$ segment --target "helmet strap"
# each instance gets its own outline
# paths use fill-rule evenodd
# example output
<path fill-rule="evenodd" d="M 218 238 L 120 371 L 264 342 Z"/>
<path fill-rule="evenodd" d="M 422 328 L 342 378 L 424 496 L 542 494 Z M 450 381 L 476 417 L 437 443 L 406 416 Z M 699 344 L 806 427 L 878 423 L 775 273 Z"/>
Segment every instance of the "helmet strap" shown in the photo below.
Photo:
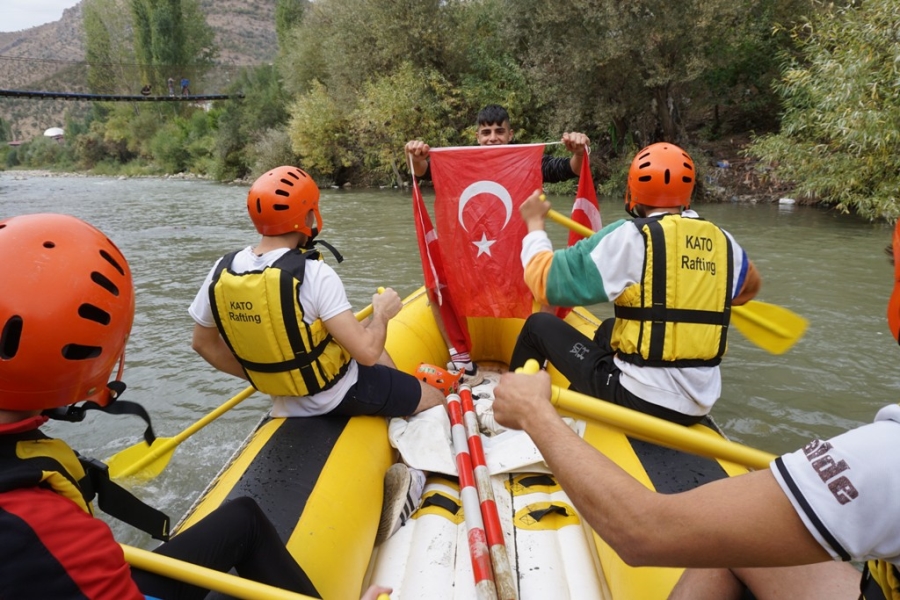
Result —
<path fill-rule="evenodd" d="M 313 250 L 315 245 L 319 244 L 323 246 L 330 251 L 336 260 L 339 264 L 343 262 L 344 258 L 340 252 L 333 246 L 329 243 L 322 240 L 315 240 L 310 238 L 306 245 L 302 249 L 308 251 Z M 314 234 L 317 230 L 313 230 Z"/>
<path fill-rule="evenodd" d="M 41 413 L 51 419 L 72 422 L 79 422 L 83 421 L 88 410 L 96 410 L 113 415 L 134 415 L 140 417 L 147 424 L 143 436 L 148 445 L 152 445 L 156 438 L 149 414 L 143 406 L 135 402 L 115 400 L 125 388 L 125 384 L 120 381 L 115 381 L 108 384 L 111 390 L 111 395 L 114 399 L 105 407 L 91 400 L 80 405 L 73 405 L 46 410 Z"/>

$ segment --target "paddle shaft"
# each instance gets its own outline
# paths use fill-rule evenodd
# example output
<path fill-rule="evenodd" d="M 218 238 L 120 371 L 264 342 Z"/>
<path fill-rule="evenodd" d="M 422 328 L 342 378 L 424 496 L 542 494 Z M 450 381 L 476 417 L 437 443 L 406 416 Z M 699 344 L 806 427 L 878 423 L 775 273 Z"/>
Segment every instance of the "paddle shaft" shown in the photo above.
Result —
<path fill-rule="evenodd" d="M 552 386 L 551 402 L 558 408 L 579 416 L 595 420 L 617 428 L 632 436 L 694 454 L 726 460 L 756 470 L 766 469 L 776 457 L 776 455 L 730 441 L 716 434 L 708 434 L 621 406 L 573 391 Z"/>
<path fill-rule="evenodd" d="M 125 555 L 125 559 L 131 566 L 203 588 L 246 600 L 311 600 L 312 597 L 279 588 L 218 571 L 120 543 Z"/>
<path fill-rule="evenodd" d="M 632 436 L 680 450 L 712 458 L 720 458 L 753 469 L 765 469 L 777 457 L 772 454 L 730 441 L 715 433 L 705 434 L 699 430 L 682 426 L 660 418 L 574 391 L 552 385 L 550 402 L 556 407 L 581 417 L 588 418 L 615 427 Z M 536 360 L 530 359 L 519 371 L 528 374 L 535 374 L 540 368 Z"/>
<path fill-rule="evenodd" d="M 187 438 L 247 398 L 254 393 L 255 388 L 251 385 L 175 436 L 167 439 L 162 443 L 154 446 L 142 457 L 113 475 L 115 478 L 131 476 L 139 472 L 148 465 L 170 452 Z M 373 311 L 373 306 L 370 304 L 355 315 L 357 319 L 361 321 L 369 317 Z M 379 287 L 377 293 L 382 293 L 385 288 Z"/>

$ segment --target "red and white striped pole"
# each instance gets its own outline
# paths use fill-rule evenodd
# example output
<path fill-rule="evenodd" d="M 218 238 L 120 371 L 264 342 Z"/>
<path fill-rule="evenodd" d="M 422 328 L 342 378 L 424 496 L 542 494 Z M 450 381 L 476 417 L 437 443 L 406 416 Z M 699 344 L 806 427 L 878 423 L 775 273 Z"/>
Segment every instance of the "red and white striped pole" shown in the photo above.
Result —
<path fill-rule="evenodd" d="M 462 385 L 459 392 L 469 451 L 472 462 L 474 475 L 494 573 L 495 582 L 500 600 L 516 600 L 517 596 L 514 578 L 506 548 L 497 506 L 494 498 L 490 474 L 487 465 L 471 392 L 467 385 Z"/>
<path fill-rule="evenodd" d="M 497 600 L 497 592 L 491 566 L 491 555 L 488 545 L 479 502 L 478 492 L 475 485 L 475 477 L 467 442 L 460 396 L 452 392 L 445 398 L 451 425 L 451 436 L 459 477 L 461 501 L 465 517 L 469 547 L 475 581 L 476 597 L 480 600 Z"/>

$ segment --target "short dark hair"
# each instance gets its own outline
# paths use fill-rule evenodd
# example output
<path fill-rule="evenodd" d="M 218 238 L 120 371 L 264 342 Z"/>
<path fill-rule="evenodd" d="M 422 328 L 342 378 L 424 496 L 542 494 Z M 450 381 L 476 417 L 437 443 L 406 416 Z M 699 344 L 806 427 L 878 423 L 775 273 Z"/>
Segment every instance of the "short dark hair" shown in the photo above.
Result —
<path fill-rule="evenodd" d="M 509 115 L 506 109 L 501 106 L 494 104 L 486 106 L 480 110 L 477 116 L 476 122 L 478 126 L 487 125 L 500 125 L 505 122 L 510 122 Z"/>

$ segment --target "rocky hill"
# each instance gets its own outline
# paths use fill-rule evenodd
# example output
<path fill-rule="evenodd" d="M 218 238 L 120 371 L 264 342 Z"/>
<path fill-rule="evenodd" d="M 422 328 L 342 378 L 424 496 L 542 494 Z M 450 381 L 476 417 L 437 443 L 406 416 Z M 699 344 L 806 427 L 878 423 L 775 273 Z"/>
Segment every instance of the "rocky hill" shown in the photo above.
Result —
<path fill-rule="evenodd" d="M 82 12 L 81 3 L 64 11 L 61 20 L 17 32 L 0 32 L 0 89 L 84 92 L 84 46 L 81 19 Z M 274 21 L 275 0 L 201 0 L 200 5 L 215 33 L 220 53 L 218 60 L 224 69 L 271 62 L 277 51 Z M 63 125 L 67 114 L 83 114 L 89 107 L 87 103 L 58 100 L 25 100 L 0 97 L 0 118 L 10 124 L 15 139 L 30 139 L 50 127 Z"/>

